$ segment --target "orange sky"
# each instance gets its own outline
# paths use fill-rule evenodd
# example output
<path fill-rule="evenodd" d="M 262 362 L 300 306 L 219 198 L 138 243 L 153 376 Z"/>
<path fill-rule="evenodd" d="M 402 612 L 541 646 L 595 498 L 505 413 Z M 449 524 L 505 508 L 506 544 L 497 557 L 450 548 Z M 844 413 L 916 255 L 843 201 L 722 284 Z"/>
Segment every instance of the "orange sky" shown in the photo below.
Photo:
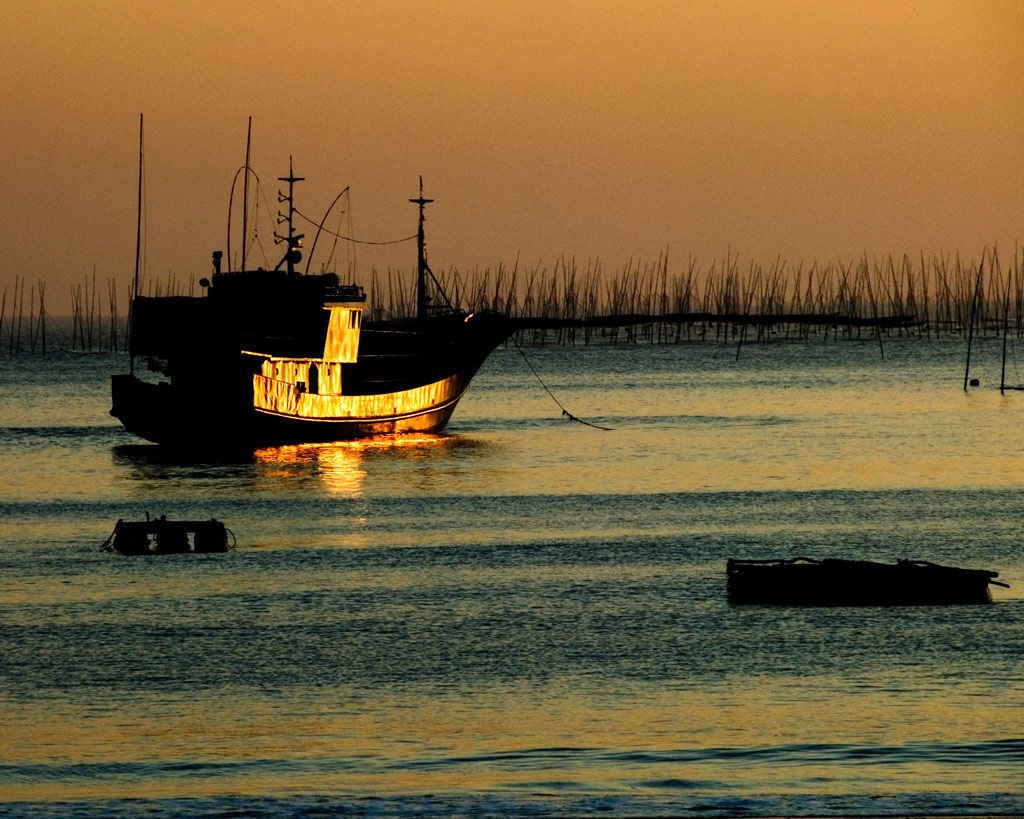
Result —
<path fill-rule="evenodd" d="M 344 185 L 350 185 L 354 232 L 367 240 L 393 239 L 414 233 L 418 174 L 436 203 L 428 213 L 428 246 L 433 267 L 467 269 L 513 263 L 553 265 L 560 254 L 618 269 L 631 258 L 654 259 L 667 248 L 678 267 L 692 254 L 705 268 L 731 250 L 742 263 L 847 261 L 860 255 L 955 252 L 972 259 L 994 243 L 1007 259 L 1024 233 L 1024 8 L 1017 0 L 896 2 L 594 0 L 484 2 L 216 3 L 194 0 L 47 0 L 7 5 L 0 63 L 1 290 L 22 275 L 47 281 L 50 312 L 58 312 L 70 284 L 91 272 L 129 284 L 134 266 L 138 116 L 146 117 L 146 273 L 152 277 L 206 275 L 211 250 L 224 247 L 230 182 L 244 159 L 247 118 L 253 116 L 253 164 L 273 208 L 277 182 L 294 154 L 300 209 L 319 217 Z M 359 264 L 412 266 L 413 246 L 387 250 L 357 249 Z M 264 247 L 277 263 L 264 212 Z"/>

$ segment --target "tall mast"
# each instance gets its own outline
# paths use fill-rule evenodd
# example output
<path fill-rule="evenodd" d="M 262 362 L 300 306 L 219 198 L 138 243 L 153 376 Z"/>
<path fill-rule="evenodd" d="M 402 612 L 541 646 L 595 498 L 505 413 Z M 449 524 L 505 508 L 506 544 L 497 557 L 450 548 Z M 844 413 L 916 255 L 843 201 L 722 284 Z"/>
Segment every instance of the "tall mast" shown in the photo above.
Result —
<path fill-rule="evenodd" d="M 423 198 L 423 188 L 422 175 L 419 179 L 420 194 L 418 198 L 408 200 L 412 203 L 419 205 L 419 217 L 417 239 L 418 261 L 417 284 L 417 320 L 424 320 L 427 316 L 427 310 L 430 300 L 426 292 L 426 278 L 429 272 L 425 250 L 424 215 L 425 205 L 435 200 Z"/>
<path fill-rule="evenodd" d="M 248 198 L 248 185 L 250 165 L 251 125 L 252 119 L 250 115 L 248 122 L 247 140 L 245 162 L 244 176 L 243 197 L 242 253 L 241 260 L 241 270 L 246 271 L 247 239 L 247 220 Z"/>
<path fill-rule="evenodd" d="M 133 289 L 129 304 L 129 322 L 130 326 L 128 342 L 130 361 L 130 374 L 134 374 L 135 347 L 134 342 L 134 310 L 133 305 L 134 299 L 138 296 L 141 248 L 142 205 L 143 199 L 143 114 L 140 112 L 139 143 L 139 160 L 138 183 L 137 212 L 137 235 Z"/>

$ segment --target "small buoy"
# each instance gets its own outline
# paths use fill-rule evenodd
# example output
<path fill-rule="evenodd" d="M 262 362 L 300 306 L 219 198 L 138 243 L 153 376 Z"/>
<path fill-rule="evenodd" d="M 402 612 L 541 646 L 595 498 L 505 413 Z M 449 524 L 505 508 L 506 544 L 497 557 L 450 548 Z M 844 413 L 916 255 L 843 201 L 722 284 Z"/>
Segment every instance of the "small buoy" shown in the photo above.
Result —
<path fill-rule="evenodd" d="M 973 387 L 977 387 L 981 384 L 978 378 L 973 378 L 969 380 L 969 385 Z"/>

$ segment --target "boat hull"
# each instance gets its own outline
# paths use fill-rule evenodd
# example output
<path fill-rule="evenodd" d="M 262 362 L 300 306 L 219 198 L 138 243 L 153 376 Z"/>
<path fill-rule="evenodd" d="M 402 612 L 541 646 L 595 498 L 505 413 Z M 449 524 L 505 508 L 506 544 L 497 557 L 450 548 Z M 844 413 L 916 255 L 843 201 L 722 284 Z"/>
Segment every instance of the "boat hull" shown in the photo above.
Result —
<path fill-rule="evenodd" d="M 222 415 L 198 410 L 192 397 L 179 394 L 170 385 L 148 383 L 130 375 L 114 375 L 112 379 L 113 408 L 110 413 L 119 419 L 127 430 L 144 439 L 159 444 L 187 448 L 217 449 L 350 440 L 395 434 L 437 433 L 445 428 L 468 384 L 438 404 L 408 409 L 404 411 L 364 417 L 341 417 L 311 418 L 243 407 Z"/>
<path fill-rule="evenodd" d="M 262 375 L 248 355 L 239 355 L 231 366 L 220 369 L 234 374 L 226 382 L 213 378 L 187 380 L 184 386 L 170 382 L 153 383 L 129 374 L 112 376 L 112 415 L 118 418 L 127 430 L 153 443 L 189 449 L 249 449 L 262 446 L 352 440 L 386 435 L 442 432 L 486 356 L 505 336 L 504 324 L 483 341 L 478 333 L 459 355 L 448 355 L 449 368 L 439 367 L 436 358 L 428 376 L 439 379 L 416 384 L 410 364 L 403 365 L 403 378 L 392 378 L 386 385 L 404 388 L 376 393 L 366 378 L 347 378 L 354 387 L 354 394 L 325 395 L 305 393 L 294 384 L 274 381 Z"/>

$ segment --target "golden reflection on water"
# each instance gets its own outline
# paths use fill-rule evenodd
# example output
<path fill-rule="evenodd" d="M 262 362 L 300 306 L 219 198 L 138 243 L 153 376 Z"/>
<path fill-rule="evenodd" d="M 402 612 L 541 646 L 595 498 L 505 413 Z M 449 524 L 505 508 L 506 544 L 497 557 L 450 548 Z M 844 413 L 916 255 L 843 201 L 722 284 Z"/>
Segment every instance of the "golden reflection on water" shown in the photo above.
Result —
<path fill-rule="evenodd" d="M 385 436 L 362 440 L 304 444 L 258 449 L 254 455 L 264 477 L 278 479 L 304 478 L 313 475 L 318 478 L 322 488 L 332 495 L 340 497 L 361 497 L 367 472 L 365 461 L 370 454 L 386 454 L 412 457 L 451 445 L 451 436 L 439 435 L 418 434 Z"/>

